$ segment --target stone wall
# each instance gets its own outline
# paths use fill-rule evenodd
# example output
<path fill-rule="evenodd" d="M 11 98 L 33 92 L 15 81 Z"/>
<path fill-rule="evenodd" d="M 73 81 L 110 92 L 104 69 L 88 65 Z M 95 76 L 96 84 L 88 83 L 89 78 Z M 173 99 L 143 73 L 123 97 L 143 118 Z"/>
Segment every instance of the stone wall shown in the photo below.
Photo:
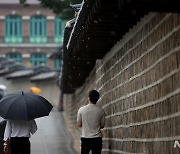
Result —
<path fill-rule="evenodd" d="M 88 91 L 92 89 L 97 89 L 100 93 L 101 97 L 98 103 L 105 111 L 106 115 L 106 127 L 102 130 L 103 134 L 103 154 L 116 153 L 130 153 L 169 154 L 180 153 L 180 148 L 174 148 L 175 141 L 180 141 L 180 85 L 180 42 L 179 38 L 180 34 L 180 14 L 151 13 L 146 16 L 135 26 L 118 42 L 114 46 L 102 60 L 98 60 L 95 67 L 82 87 L 77 90 L 73 95 L 65 95 L 65 113 L 68 125 L 71 125 L 75 142 L 79 147 L 80 130 L 74 128 L 77 128 L 76 123 L 77 111 L 81 106 L 86 104 Z M 81 150 L 77 148 L 78 152 Z"/>
<path fill-rule="evenodd" d="M 87 79 L 85 85 L 80 88 L 72 95 L 65 95 L 64 98 L 64 110 L 65 110 L 64 114 L 65 120 L 69 129 L 69 131 L 74 139 L 74 148 L 78 154 L 80 153 L 80 138 L 81 130 L 77 128 L 76 122 L 77 114 L 79 107 L 80 107 L 86 104 L 87 102 L 88 91 L 96 88 L 96 86 L 95 79 L 96 81 L 95 67 L 94 69 L 91 73 L 89 78 Z"/>

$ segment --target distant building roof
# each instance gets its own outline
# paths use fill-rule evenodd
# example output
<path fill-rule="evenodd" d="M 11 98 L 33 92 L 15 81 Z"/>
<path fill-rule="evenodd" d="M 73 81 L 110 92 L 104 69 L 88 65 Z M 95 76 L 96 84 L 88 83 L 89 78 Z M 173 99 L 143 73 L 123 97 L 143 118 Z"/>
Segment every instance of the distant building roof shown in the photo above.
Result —
<path fill-rule="evenodd" d="M 3 69 L 0 70 L 0 75 L 3 75 L 1 76 L 6 75 L 20 70 L 24 70 L 27 68 L 25 66 L 19 63 L 13 63 L 9 65 L 8 65 Z"/>
<path fill-rule="evenodd" d="M 50 59 L 54 59 L 58 58 L 58 59 L 62 58 L 63 46 L 59 46 L 61 47 L 56 51 L 52 52 L 49 57 Z"/>
<path fill-rule="evenodd" d="M 30 81 L 34 82 L 39 81 L 47 80 L 56 78 L 57 74 L 57 72 L 53 71 L 51 72 L 43 72 L 37 75 L 30 78 Z"/>
<path fill-rule="evenodd" d="M 6 76 L 6 79 L 11 79 L 22 78 L 32 76 L 34 72 L 33 69 L 23 69 L 25 70 L 20 70 L 9 74 L 9 75 Z"/>
<path fill-rule="evenodd" d="M 46 66 L 41 66 L 34 68 L 34 73 L 32 77 L 30 79 L 31 82 L 44 81 L 44 80 L 55 79 L 53 78 L 57 77 L 57 71 L 54 70 Z"/>
<path fill-rule="evenodd" d="M 29 77 L 30 81 L 34 82 L 39 81 L 49 80 L 53 79 L 54 80 L 57 76 L 58 72 L 57 71 L 50 68 L 44 65 L 43 65 L 33 68 L 26 67 L 26 66 L 20 63 L 16 62 L 13 61 L 5 58 L 0 57 L 0 76 L 2 76 L 6 78 L 6 79 L 10 79 L 25 78 Z M 60 53 L 55 53 L 58 54 Z M 62 50 L 62 47 L 61 48 Z"/>
<path fill-rule="evenodd" d="M 41 74 L 39 73 L 46 72 L 51 72 L 52 70 L 52 69 L 46 66 L 37 66 L 39 67 L 35 67 L 34 70 L 34 75 Z"/>
<path fill-rule="evenodd" d="M 69 5 L 73 8 L 75 12 L 78 12 L 80 9 L 82 5 L 82 3 L 78 4 L 71 4 Z"/>

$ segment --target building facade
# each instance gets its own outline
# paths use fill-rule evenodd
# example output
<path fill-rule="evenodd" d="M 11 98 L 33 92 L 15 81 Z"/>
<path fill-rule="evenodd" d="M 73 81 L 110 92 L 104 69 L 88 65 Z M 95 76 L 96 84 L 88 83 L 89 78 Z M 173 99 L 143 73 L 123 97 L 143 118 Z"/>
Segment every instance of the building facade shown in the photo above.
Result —
<path fill-rule="evenodd" d="M 22 63 L 26 65 L 35 67 L 43 64 L 52 68 L 58 69 L 61 64 L 61 60 L 57 58 L 58 59 L 49 59 L 50 54 L 59 50 L 60 46 L 62 45 L 63 39 L 64 21 L 57 16 L 49 9 L 41 7 L 38 1 L 32 0 L 28 0 L 29 6 L 25 7 L 21 4 L 19 4 L 19 0 L 5 1 L 0 0 L 0 56 L 3 57 L 9 58 L 15 61 Z"/>

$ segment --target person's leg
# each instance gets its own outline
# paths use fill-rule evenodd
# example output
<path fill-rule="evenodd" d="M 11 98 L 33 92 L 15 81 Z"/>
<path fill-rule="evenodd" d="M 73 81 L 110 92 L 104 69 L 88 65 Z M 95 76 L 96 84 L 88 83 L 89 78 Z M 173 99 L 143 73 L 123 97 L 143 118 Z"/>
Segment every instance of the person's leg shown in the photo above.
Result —
<path fill-rule="evenodd" d="M 21 154 L 30 154 L 30 143 L 29 138 L 25 137 L 21 137 L 21 147 L 22 145 L 21 150 Z"/>
<path fill-rule="evenodd" d="M 90 147 L 89 140 L 86 138 L 81 138 L 81 154 L 89 154 L 90 150 L 91 150 Z"/>
<path fill-rule="evenodd" d="M 11 154 L 19 154 L 19 149 L 20 151 L 19 147 L 20 149 L 19 145 L 19 141 L 18 138 L 14 137 L 13 136 L 10 140 L 10 148 Z"/>
<path fill-rule="evenodd" d="M 94 146 L 92 146 L 92 154 L 101 154 L 102 148 L 102 138 L 100 137 L 96 138 L 94 138 L 92 143 L 93 143 Z"/>

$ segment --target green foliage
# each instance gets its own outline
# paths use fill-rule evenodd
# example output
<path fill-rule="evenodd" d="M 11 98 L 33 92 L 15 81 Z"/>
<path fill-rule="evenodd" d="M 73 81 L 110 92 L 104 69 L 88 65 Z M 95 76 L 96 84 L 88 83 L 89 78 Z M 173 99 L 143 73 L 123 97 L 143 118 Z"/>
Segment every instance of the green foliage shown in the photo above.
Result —
<path fill-rule="evenodd" d="M 20 0 L 20 3 L 24 4 L 26 1 L 27 0 Z"/>
<path fill-rule="evenodd" d="M 73 18 L 75 13 L 74 14 L 74 10 L 70 7 L 70 4 L 77 4 L 82 2 L 82 0 L 37 0 L 40 1 L 40 2 L 43 7 L 51 9 L 55 14 L 61 17 L 61 19 L 68 20 Z M 26 2 L 28 0 L 19 0 L 21 4 L 24 4 L 24 6 L 28 6 Z"/>

